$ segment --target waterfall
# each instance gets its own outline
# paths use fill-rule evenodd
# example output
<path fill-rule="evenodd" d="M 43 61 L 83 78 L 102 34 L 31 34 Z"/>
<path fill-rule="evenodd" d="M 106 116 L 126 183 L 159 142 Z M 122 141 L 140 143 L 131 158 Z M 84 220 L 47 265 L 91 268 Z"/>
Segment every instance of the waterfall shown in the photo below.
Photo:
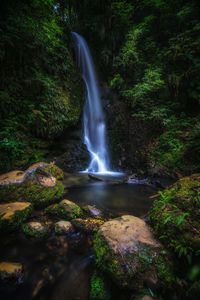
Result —
<path fill-rule="evenodd" d="M 106 127 L 104 113 L 102 107 L 99 87 L 98 84 L 95 72 L 94 65 L 90 50 L 87 43 L 83 37 L 76 33 L 72 31 L 72 35 L 75 45 L 76 52 L 78 64 L 81 72 L 82 78 L 85 84 L 86 90 L 85 102 L 83 118 L 84 139 L 84 143 L 85 143 L 90 155 L 90 162 L 88 167 L 84 172 L 105 173 L 110 173 L 110 163 L 106 140 Z"/>

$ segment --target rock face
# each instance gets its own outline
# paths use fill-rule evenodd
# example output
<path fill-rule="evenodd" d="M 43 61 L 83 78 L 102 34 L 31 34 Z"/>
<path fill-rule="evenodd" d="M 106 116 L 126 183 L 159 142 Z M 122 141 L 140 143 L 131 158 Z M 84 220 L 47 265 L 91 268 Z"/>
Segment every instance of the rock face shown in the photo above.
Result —
<path fill-rule="evenodd" d="M 40 162 L 42 163 L 37 163 L 29 167 L 25 172 L 19 171 L 14 171 L 4 174 L 0 176 L 0 197 L 2 201 L 12 201 L 10 200 L 19 201 L 28 201 L 39 207 L 44 207 L 51 203 L 51 201 L 57 198 L 61 197 L 64 191 L 64 187 L 61 182 L 58 181 L 57 178 L 61 178 L 62 174 L 61 170 L 53 164 L 47 164 Z"/>
<path fill-rule="evenodd" d="M 12 203 L 0 204 L 0 231 L 6 231 L 13 230 L 19 227 L 23 221 L 27 220 L 26 219 L 30 214 L 32 210 L 31 207 L 31 203 L 27 202 L 14 202 Z"/>
<path fill-rule="evenodd" d="M 48 231 L 48 228 L 47 228 L 42 224 L 41 223 L 36 221 L 32 221 L 32 222 L 27 223 L 22 226 L 22 229 L 24 233 L 27 237 L 42 237 L 46 235 Z"/>
<path fill-rule="evenodd" d="M 20 263 L 6 262 L 1 262 L 0 265 L 0 279 L 5 280 L 17 279 L 22 276 L 23 270 L 23 268 L 21 264 Z"/>
<path fill-rule="evenodd" d="M 73 232 L 74 230 L 74 228 L 72 224 L 68 221 L 61 220 L 61 221 L 56 222 L 55 225 L 55 230 L 56 234 L 69 234 Z"/>
<path fill-rule="evenodd" d="M 120 286 L 132 289 L 137 289 L 142 288 L 145 283 L 153 288 L 156 286 L 159 280 L 171 283 L 171 271 L 165 261 L 163 249 L 160 243 L 155 240 L 150 229 L 144 221 L 136 217 L 127 215 L 104 223 L 100 228 L 96 236 L 94 243 L 94 248 L 95 250 L 97 263 L 103 270 L 108 272 L 111 276 Z"/>
<path fill-rule="evenodd" d="M 186 255 L 195 256 L 199 256 L 200 242 L 200 174 L 195 174 L 188 177 L 185 177 L 179 180 L 174 184 L 158 196 L 154 203 L 149 215 L 155 232 L 158 237 L 180 256 Z M 182 254 L 181 249 L 186 249 Z"/>
<path fill-rule="evenodd" d="M 70 220 L 75 218 L 80 217 L 83 215 L 83 211 L 82 210 L 78 205 L 71 201 L 66 199 L 63 200 L 57 204 L 52 205 L 47 208 L 46 211 L 48 213 L 59 218 L 63 218 L 67 220 Z"/>

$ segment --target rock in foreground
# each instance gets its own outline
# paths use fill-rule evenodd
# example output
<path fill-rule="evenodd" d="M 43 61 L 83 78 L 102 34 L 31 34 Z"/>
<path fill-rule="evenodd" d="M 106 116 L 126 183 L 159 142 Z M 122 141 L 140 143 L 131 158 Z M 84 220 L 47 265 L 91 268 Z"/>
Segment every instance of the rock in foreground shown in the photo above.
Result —
<path fill-rule="evenodd" d="M 109 273 L 114 280 L 122 287 L 133 289 L 140 289 L 146 284 L 154 288 L 160 280 L 170 285 L 173 280 L 173 276 L 164 256 L 165 254 L 160 243 L 155 240 L 150 229 L 144 221 L 136 217 L 127 215 L 104 223 L 100 228 L 96 236 L 94 243 L 94 247 L 96 255 L 96 261 L 100 268 Z"/>
<path fill-rule="evenodd" d="M 0 279 L 3 280 L 15 280 L 19 279 L 22 275 L 23 271 L 23 268 L 21 264 L 20 263 L 6 262 L 1 262 L 0 265 Z"/>
<path fill-rule="evenodd" d="M 25 221 L 26 219 L 30 214 L 32 210 L 31 207 L 31 203 L 27 202 L 14 202 L 12 203 L 8 203 L 0 204 L 0 231 L 7 231 L 17 229 L 21 224 L 21 223 Z"/>

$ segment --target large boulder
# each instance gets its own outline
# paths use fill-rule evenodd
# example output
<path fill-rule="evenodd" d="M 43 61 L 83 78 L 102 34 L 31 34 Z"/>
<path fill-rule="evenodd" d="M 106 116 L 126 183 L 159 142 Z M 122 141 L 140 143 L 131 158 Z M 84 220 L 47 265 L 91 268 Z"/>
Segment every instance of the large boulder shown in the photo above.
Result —
<path fill-rule="evenodd" d="M 180 257 L 185 256 L 190 262 L 194 256 L 195 257 L 199 256 L 200 242 L 200 174 L 194 174 L 194 175 L 182 178 L 163 192 L 159 194 L 158 198 L 154 201 L 154 205 L 149 213 L 152 225 L 156 234 L 160 240 L 164 243 Z"/>
<path fill-rule="evenodd" d="M 69 220 L 83 216 L 83 211 L 78 205 L 71 201 L 66 199 L 65 199 L 60 202 L 49 206 L 46 210 L 47 213 L 58 218 Z"/>
<path fill-rule="evenodd" d="M 102 269 L 110 274 L 113 279 L 119 286 L 131 289 L 140 289 L 146 284 L 152 289 L 157 287 L 162 282 L 170 286 L 173 282 L 174 279 L 165 252 L 160 243 L 155 240 L 149 227 L 143 220 L 133 216 L 126 215 L 106 222 L 101 226 L 94 240 L 94 246 L 97 265 Z"/>
<path fill-rule="evenodd" d="M 0 231 L 8 231 L 16 229 L 22 224 L 30 214 L 32 210 L 32 208 L 31 203 L 27 202 L 15 202 L 11 203 L 8 203 L 0 204 Z"/>
<path fill-rule="evenodd" d="M 64 187 L 61 182 L 56 179 L 61 177 L 61 172 L 59 168 L 52 164 L 48 164 L 40 162 L 42 163 L 37 163 L 29 167 L 25 172 L 19 171 L 14 171 L 4 174 L 0 176 L 0 195 L 1 201 L 13 201 L 11 200 L 20 201 L 28 201 L 32 203 L 38 207 L 42 207 L 46 206 L 51 203 L 54 199 L 58 199 L 62 196 L 64 191 Z"/>

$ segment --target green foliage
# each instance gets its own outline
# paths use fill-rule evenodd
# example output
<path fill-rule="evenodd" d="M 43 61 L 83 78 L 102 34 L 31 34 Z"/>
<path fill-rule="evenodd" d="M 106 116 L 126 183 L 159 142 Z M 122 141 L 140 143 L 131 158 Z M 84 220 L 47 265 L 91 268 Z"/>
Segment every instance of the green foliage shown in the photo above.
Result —
<path fill-rule="evenodd" d="M 59 17 L 56 13 L 53 0 L 40 1 L 32 0 L 28 2 L 24 1 L 1 1 L 0 26 L 1 33 L 0 46 L 1 50 L 0 55 L 1 64 L 0 85 L 0 155 L 6 162 L 1 165 L 2 170 L 10 169 L 17 165 L 24 166 L 31 161 L 37 161 L 40 157 L 44 157 L 45 153 L 38 147 L 40 143 L 39 137 L 47 139 L 52 139 L 56 138 L 62 134 L 64 130 L 75 124 L 78 120 L 80 115 L 80 92 L 81 94 L 80 82 L 70 53 L 67 47 L 69 43 L 64 37 L 63 29 L 60 25 L 59 21 Z"/>
<path fill-rule="evenodd" d="M 109 126 L 113 129 L 113 122 L 117 132 L 112 147 L 116 149 L 116 144 L 120 144 L 118 151 L 118 156 L 124 157 L 124 152 L 130 153 L 130 159 L 127 159 L 128 163 L 136 166 L 137 161 L 141 160 L 147 167 L 153 166 L 165 173 L 190 173 L 200 169 L 199 157 L 200 145 L 199 130 L 197 124 L 200 109 L 199 102 L 199 85 L 200 63 L 199 59 L 200 43 L 200 26 L 198 12 L 199 5 L 197 0 L 187 2 L 176 0 L 167 2 L 162 0 L 124 1 L 103 1 L 97 2 L 89 0 L 79 4 L 71 4 L 77 16 L 78 23 L 77 27 L 87 38 L 97 59 L 98 65 L 104 80 L 106 79 L 118 97 L 113 97 L 113 102 L 111 107 L 112 113 L 115 118 L 111 120 Z M 131 128 L 144 127 L 144 131 L 139 138 Z M 138 144 L 139 150 L 134 150 L 133 143 Z M 150 129 L 146 137 L 147 126 Z M 121 136 L 127 136 L 122 141 Z M 116 105 L 115 98 L 119 101 Z M 184 126 L 184 121 L 189 124 Z"/>
<path fill-rule="evenodd" d="M 158 199 L 154 203 L 153 207 L 150 212 L 150 216 L 154 229 L 156 233 L 163 243 L 166 243 L 167 246 L 177 254 L 179 258 L 186 260 L 188 264 L 191 264 L 195 257 L 200 255 L 198 249 L 199 249 L 200 241 L 199 237 L 200 229 L 199 219 L 200 215 L 200 211 L 195 204 L 199 194 L 199 175 L 197 174 L 190 177 L 186 177 L 181 179 L 175 184 L 161 193 Z"/>
<path fill-rule="evenodd" d="M 183 171 L 188 169 L 187 165 L 189 162 L 189 169 L 194 172 L 199 169 L 199 164 L 198 153 L 200 148 L 199 141 L 199 135 L 198 126 L 199 122 L 197 118 L 184 119 L 180 119 L 172 117 L 165 120 L 164 124 L 164 131 L 160 136 L 155 146 L 152 150 L 150 154 L 150 159 L 154 161 L 158 165 L 162 166 L 168 169 L 168 175 L 170 172 Z M 193 160 L 195 156 L 195 162 Z"/>

